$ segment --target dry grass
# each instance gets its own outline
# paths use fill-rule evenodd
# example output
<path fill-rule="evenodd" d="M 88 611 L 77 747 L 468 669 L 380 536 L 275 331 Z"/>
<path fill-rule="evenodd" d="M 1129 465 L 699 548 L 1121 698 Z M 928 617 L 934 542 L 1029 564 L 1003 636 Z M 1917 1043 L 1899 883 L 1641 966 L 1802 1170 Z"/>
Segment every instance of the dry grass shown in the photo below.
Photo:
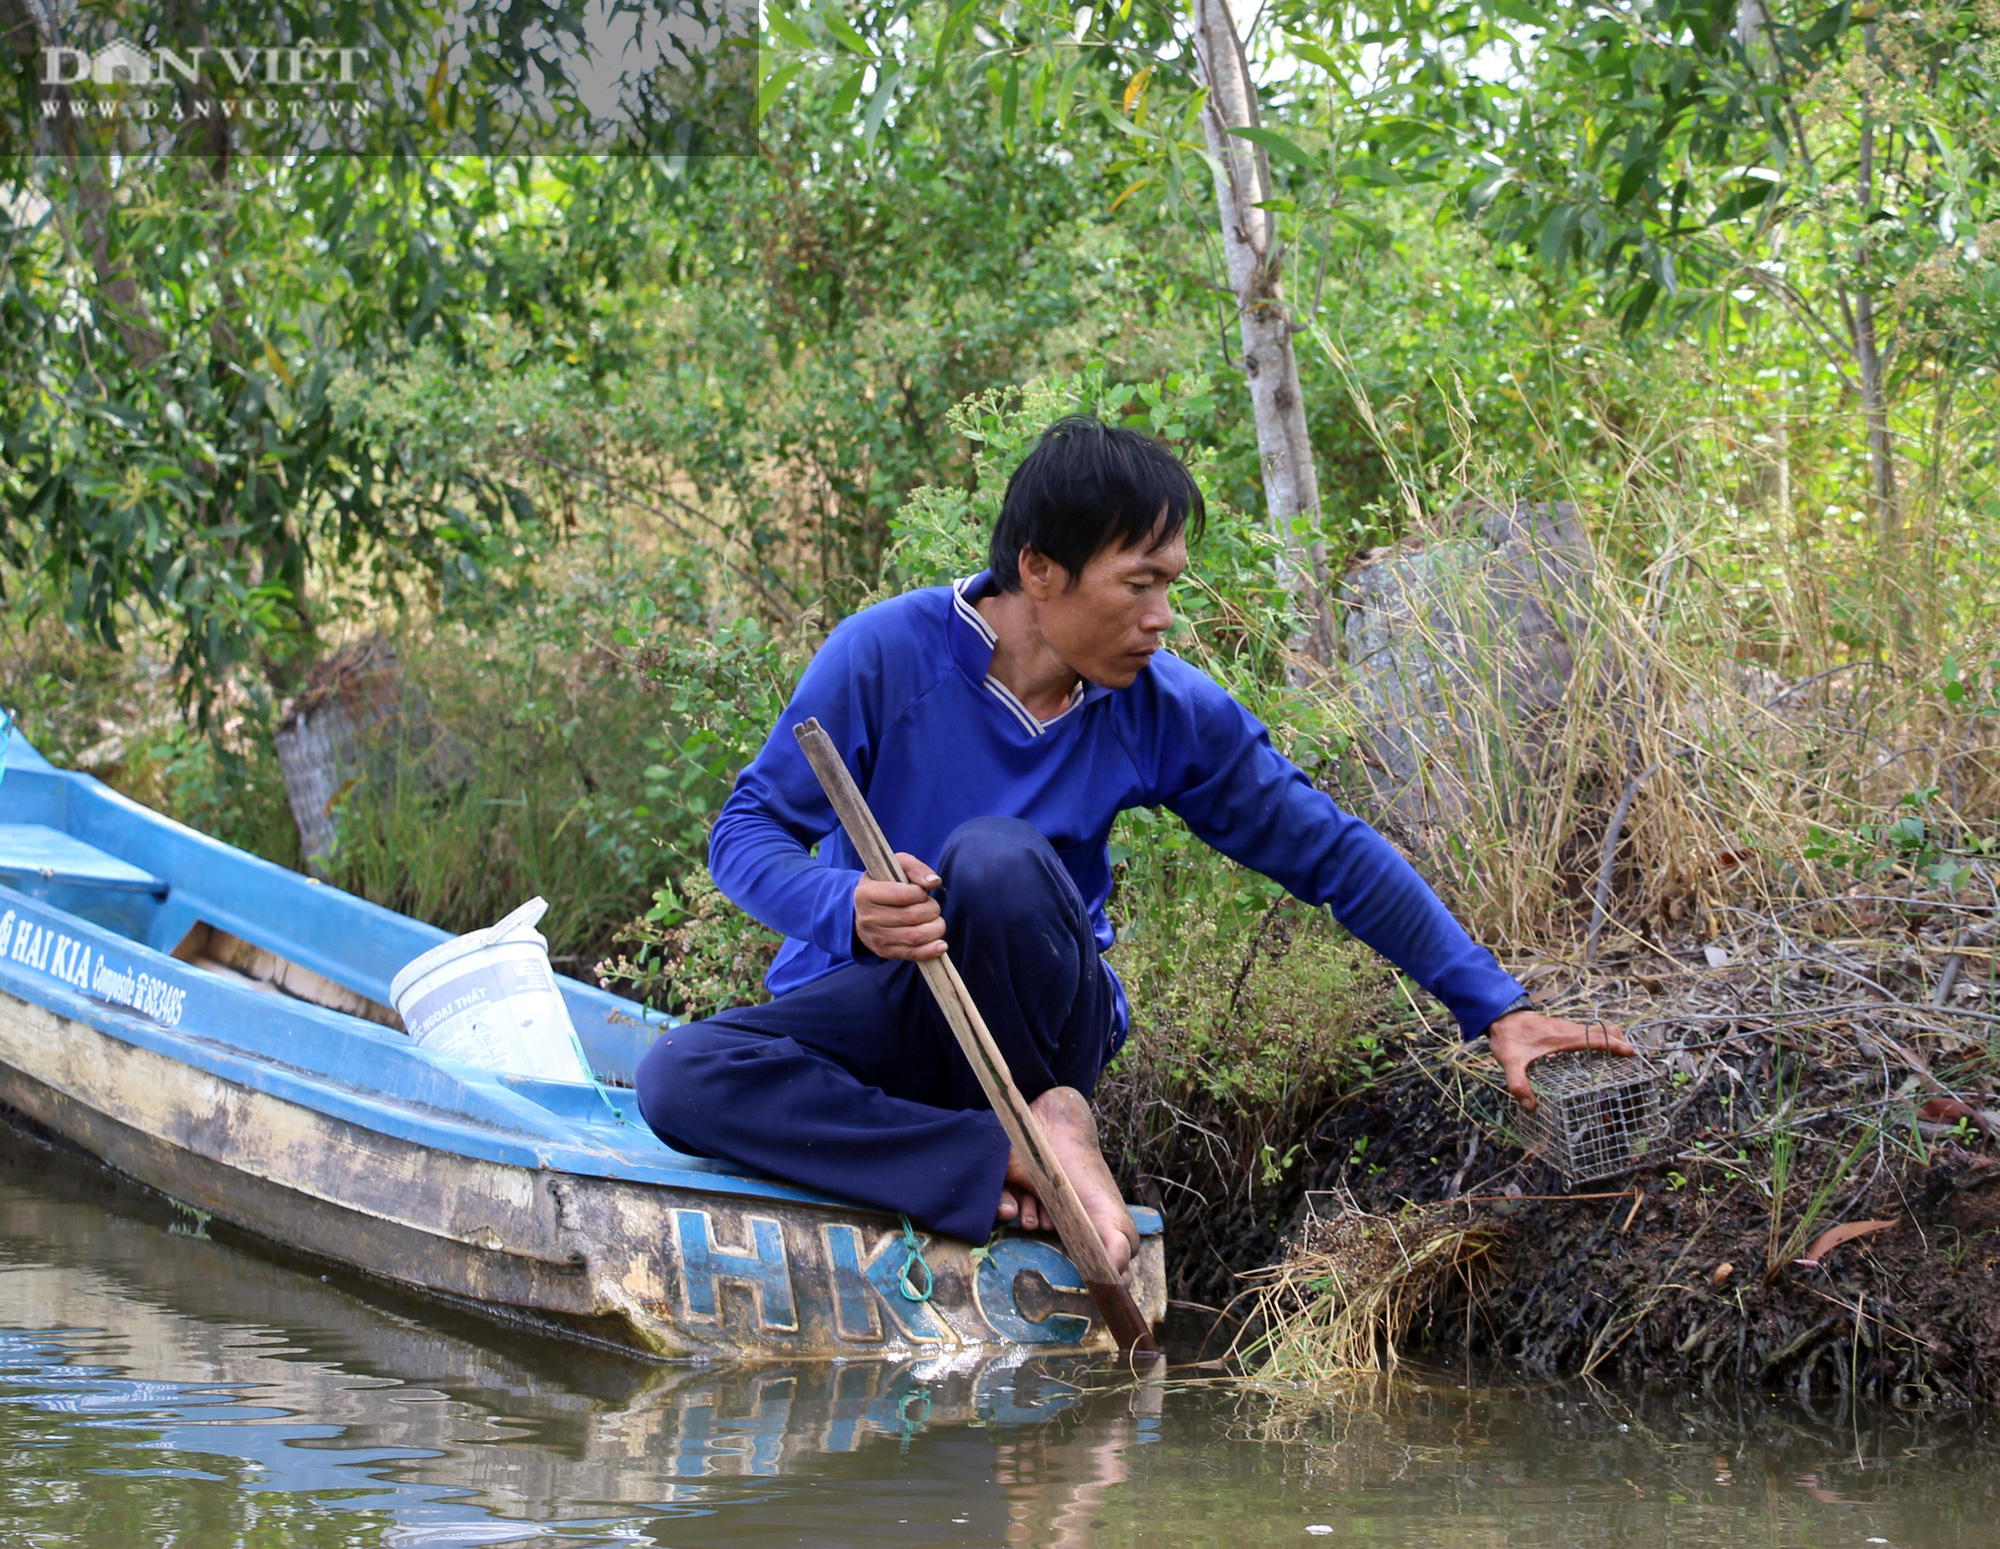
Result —
<path fill-rule="evenodd" d="M 2000 637 L 1966 637 L 1930 658 L 1850 662 L 1794 678 L 1721 653 L 1729 600 L 1673 558 L 1633 581 L 1594 555 L 1586 585 L 1546 595 L 1546 608 L 1563 623 L 1572 664 L 1555 703 L 1522 704 L 1513 641 L 1495 637 L 1476 568 L 1440 567 L 1407 622 L 1406 660 L 1421 662 L 1420 772 L 1382 822 L 1453 893 L 1462 913 L 1489 942 L 1617 954 L 1693 929 L 1712 935 L 1727 927 L 1717 911 L 1829 898 L 1857 877 L 1891 872 L 1903 880 L 1992 891 L 1981 854 L 1993 851 L 2000 789 L 2000 683 L 1988 659 L 2000 656 Z M 1369 729 L 1367 697 L 1349 689 L 1336 704 L 1364 747 Z M 1378 770 L 1367 779 L 1378 811 L 1391 795 Z M 1430 545 L 1477 546 L 1442 526 Z"/>
<path fill-rule="evenodd" d="M 1499 1238 L 1489 1226 L 1468 1222 L 1462 1206 L 1409 1206 L 1393 1217 L 1369 1214 L 1345 1201 L 1334 1215 L 1310 1214 L 1282 1261 L 1250 1276 L 1249 1311 L 1245 1327 L 1258 1332 L 1240 1341 L 1231 1354 L 1259 1379 L 1315 1385 L 1356 1374 L 1393 1372 L 1399 1362 L 1398 1347 L 1416 1318 L 1454 1281 L 1475 1296 L 1491 1269 Z"/>
<path fill-rule="evenodd" d="M 2000 579 L 1987 542 L 1997 507 L 1989 453 L 1997 416 L 1982 400 L 1941 387 L 1937 405 L 1910 404 L 1905 532 L 1889 543 L 1858 517 L 1867 504 L 1850 443 L 1857 427 L 1834 405 L 1809 406 L 1754 384 L 1788 380 L 1777 340 L 1748 341 L 1726 365 L 1695 350 L 1650 357 L 1641 394 L 1607 362 L 1581 364 L 1545 384 L 1550 435 L 1531 450 L 1489 444 L 1473 419 L 1454 420 L 1456 461 L 1418 469 L 1382 434 L 1377 444 L 1402 485 L 1397 520 L 1424 582 L 1410 611 L 1398 693 L 1423 705 L 1417 724 L 1389 728 L 1421 749 L 1416 787 L 1385 826 L 1454 892 L 1454 902 L 1489 942 L 1528 949 L 1620 954 L 1691 928 L 1713 936 L 1716 910 L 1826 897 L 1881 860 L 1910 878 L 1955 858 L 1989 891 L 1978 850 L 2000 851 L 2000 610 L 1993 606 Z M 1463 541 L 1483 509 L 1572 502 L 1585 537 L 1581 555 L 1549 548 L 1498 563 Z M 1540 675 L 1491 603 L 1496 583 L 1539 604 L 1567 671 Z M 1369 699 L 1384 697 L 1352 663 L 1327 686 L 1335 713 L 1367 748 Z M 1589 426 L 1587 457 L 1552 432 L 1555 420 Z M 1907 818 L 1923 822 L 1923 840 L 1881 838 Z M 1384 770 L 1353 781 L 1380 808 Z M 1337 373 L 1353 376 L 1338 348 L 1321 340 Z M 1826 844 L 1874 830 L 1860 845 Z"/>

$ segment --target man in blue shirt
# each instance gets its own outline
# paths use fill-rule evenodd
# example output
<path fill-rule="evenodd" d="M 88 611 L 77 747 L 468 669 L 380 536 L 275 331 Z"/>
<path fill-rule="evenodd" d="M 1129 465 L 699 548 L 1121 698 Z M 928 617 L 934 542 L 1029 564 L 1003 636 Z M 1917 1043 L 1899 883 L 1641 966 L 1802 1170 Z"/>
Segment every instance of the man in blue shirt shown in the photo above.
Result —
<path fill-rule="evenodd" d="M 1036 1229 L 1046 1218 L 915 964 L 950 949 L 1023 1094 L 1036 1109 L 1117 1266 L 1126 1265 L 1137 1238 L 1098 1145 L 1087 1097 L 1130 1026 L 1124 990 L 1101 955 L 1112 943 L 1108 834 L 1119 810 L 1165 806 L 1207 843 L 1335 916 L 1447 1005 L 1468 1038 L 1486 1035 L 1516 1099 L 1532 1106 L 1525 1068 L 1538 1055 L 1593 1044 L 1630 1054 L 1621 1036 L 1540 1015 L 1519 984 L 1467 935 L 1410 865 L 1372 827 L 1345 812 L 1272 748 L 1265 730 L 1212 679 L 1160 648 L 1172 619 L 1168 596 L 1204 515 L 1198 486 L 1168 448 L 1136 433 L 1078 417 L 1053 425 L 1011 477 L 983 574 L 886 600 L 840 623 L 814 658 L 766 745 L 739 778 L 711 834 L 710 869 L 721 891 L 787 939 L 766 979 L 774 1000 L 672 1030 L 647 1053 L 636 1078 L 641 1113 L 665 1141 L 906 1215 L 947 1235 L 983 1241 L 996 1218 Z M 868 881 L 793 734 L 811 716 L 826 729 L 899 854 L 910 885 Z"/>

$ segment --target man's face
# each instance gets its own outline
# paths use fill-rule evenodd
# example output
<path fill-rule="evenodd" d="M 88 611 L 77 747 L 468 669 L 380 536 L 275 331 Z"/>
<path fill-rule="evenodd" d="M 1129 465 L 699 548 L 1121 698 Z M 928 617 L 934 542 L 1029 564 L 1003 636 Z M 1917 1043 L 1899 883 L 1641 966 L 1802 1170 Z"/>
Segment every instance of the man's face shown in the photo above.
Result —
<path fill-rule="evenodd" d="M 1184 535 L 1177 535 L 1170 542 L 1151 548 L 1147 542 L 1125 549 L 1105 549 L 1088 561 L 1072 586 L 1064 568 L 1029 548 L 1019 557 L 1023 587 L 1035 601 L 1043 640 L 1076 672 L 1091 683 L 1114 689 L 1129 686 L 1149 663 L 1173 620 L 1168 597 L 1169 585 L 1187 568 L 1188 558 Z"/>

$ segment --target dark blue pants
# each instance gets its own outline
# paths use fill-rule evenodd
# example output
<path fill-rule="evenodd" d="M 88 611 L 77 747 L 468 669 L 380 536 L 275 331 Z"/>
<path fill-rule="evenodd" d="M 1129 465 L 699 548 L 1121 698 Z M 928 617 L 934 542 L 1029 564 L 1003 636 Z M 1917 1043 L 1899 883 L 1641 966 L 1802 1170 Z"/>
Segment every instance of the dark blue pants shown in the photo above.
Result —
<path fill-rule="evenodd" d="M 662 1034 L 642 1060 L 635 1079 L 640 1110 L 653 1131 L 676 1149 L 745 1164 L 801 1185 L 908 1215 L 929 1229 L 976 1242 L 990 1233 L 1011 1146 L 914 962 L 874 960 L 840 969 L 762 1006 L 733 1008 Z M 1090 1093 L 1112 1051 L 1114 993 L 1079 892 L 1044 837 L 1025 821 L 981 817 L 958 827 L 935 862 L 950 953 L 1025 1098 L 1031 1100 L 1058 1084 Z"/>

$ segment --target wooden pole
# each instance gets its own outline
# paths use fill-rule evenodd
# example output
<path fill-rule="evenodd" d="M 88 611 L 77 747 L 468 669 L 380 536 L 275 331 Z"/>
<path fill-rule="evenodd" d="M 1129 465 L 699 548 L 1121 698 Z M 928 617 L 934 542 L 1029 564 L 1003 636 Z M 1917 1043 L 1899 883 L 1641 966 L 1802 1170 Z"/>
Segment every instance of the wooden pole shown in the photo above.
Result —
<path fill-rule="evenodd" d="M 1008 1066 L 947 953 L 917 964 L 1015 1149 L 1024 1162 L 1037 1195 L 1052 1216 L 1065 1251 L 1076 1266 L 1123 1354 L 1154 1359 L 1160 1354 L 1148 1323 L 1113 1268 L 1102 1240 L 1053 1149 L 1039 1121 L 1013 1081 Z M 909 881 L 835 747 L 815 718 L 794 726 L 794 731 L 870 879 L 905 883 Z"/>

